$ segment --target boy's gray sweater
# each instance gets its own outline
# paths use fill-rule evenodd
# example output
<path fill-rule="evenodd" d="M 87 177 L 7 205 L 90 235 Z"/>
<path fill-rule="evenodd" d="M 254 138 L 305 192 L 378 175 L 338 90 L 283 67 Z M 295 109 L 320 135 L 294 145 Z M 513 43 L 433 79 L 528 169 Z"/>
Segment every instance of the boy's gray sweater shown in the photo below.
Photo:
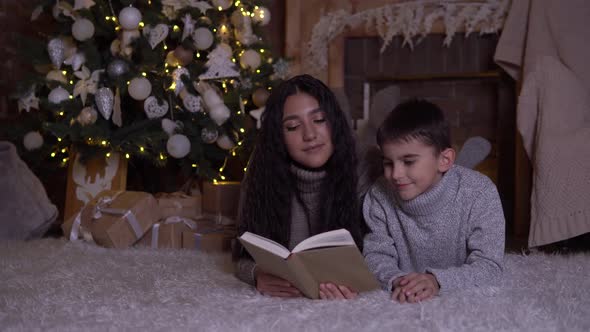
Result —
<path fill-rule="evenodd" d="M 386 290 L 392 290 L 393 280 L 411 272 L 430 273 L 435 276 L 442 292 L 497 282 L 502 274 L 505 243 L 505 221 L 498 192 L 492 181 L 480 173 L 460 166 L 454 165 L 433 188 L 412 200 L 402 201 L 398 199 L 385 179 L 381 178 L 373 185 L 364 199 L 363 214 L 371 232 L 365 236 L 363 253 L 369 267 Z"/>

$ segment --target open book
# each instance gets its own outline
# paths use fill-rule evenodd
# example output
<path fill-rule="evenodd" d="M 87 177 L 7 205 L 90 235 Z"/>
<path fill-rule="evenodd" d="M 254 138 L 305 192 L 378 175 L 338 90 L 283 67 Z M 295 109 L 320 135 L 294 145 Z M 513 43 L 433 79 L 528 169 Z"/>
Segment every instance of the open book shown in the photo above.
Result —
<path fill-rule="evenodd" d="M 301 242 L 291 251 L 279 244 L 271 240 L 246 231 L 239 239 L 242 244 L 254 259 L 259 267 L 264 271 L 290 281 L 296 287 L 307 297 L 315 299 L 319 298 L 319 284 L 327 282 L 346 286 L 358 292 L 372 290 L 378 288 L 379 284 L 368 268 L 350 233 L 345 228 L 315 235 Z"/>

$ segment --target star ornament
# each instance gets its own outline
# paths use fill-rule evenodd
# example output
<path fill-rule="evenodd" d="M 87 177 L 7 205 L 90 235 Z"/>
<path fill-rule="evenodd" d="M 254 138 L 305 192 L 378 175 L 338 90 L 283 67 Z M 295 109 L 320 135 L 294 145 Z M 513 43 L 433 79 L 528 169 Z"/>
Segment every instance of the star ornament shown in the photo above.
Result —
<path fill-rule="evenodd" d="M 38 110 L 39 108 L 39 100 L 40 99 L 35 96 L 35 90 L 31 89 L 27 94 L 22 97 L 18 99 L 18 108 L 19 112 L 23 110 L 27 112 L 29 112 L 31 108 L 33 108 Z"/>
<path fill-rule="evenodd" d="M 205 15 L 207 10 L 214 8 L 208 3 L 209 2 L 203 1 L 189 0 L 189 6 L 192 7 L 197 8 Z"/>
<path fill-rule="evenodd" d="M 259 129 L 261 128 L 262 113 L 263 114 L 265 110 L 265 109 L 264 105 L 263 107 L 250 111 L 249 114 L 252 117 L 256 120 L 256 128 Z"/>
<path fill-rule="evenodd" d="M 84 9 L 88 9 L 95 5 L 95 2 L 92 0 L 75 0 L 74 10 Z"/>
<path fill-rule="evenodd" d="M 79 78 L 79 80 L 74 87 L 73 93 L 73 97 L 80 96 L 84 106 L 88 94 L 96 94 L 98 82 L 100 74 L 105 70 L 95 70 L 91 75 L 89 69 L 85 66 L 83 66 L 81 71 L 74 72 L 74 75 Z"/>
<path fill-rule="evenodd" d="M 195 20 L 192 19 L 191 15 L 187 13 L 182 19 L 184 25 L 183 29 L 183 33 L 181 38 L 181 42 L 182 41 L 193 33 L 194 29 Z"/>

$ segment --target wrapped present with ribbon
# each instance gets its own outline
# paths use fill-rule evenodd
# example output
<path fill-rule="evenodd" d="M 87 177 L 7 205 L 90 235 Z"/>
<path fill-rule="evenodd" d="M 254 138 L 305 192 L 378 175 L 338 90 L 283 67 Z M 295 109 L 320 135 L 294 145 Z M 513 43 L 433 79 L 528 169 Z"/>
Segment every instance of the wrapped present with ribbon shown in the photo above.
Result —
<path fill-rule="evenodd" d="M 201 214 L 201 198 L 200 194 L 196 195 L 188 195 L 183 192 L 176 192 L 172 193 L 159 193 L 155 195 L 160 211 L 160 217 L 163 219 L 173 216 L 195 219 Z"/>
<path fill-rule="evenodd" d="M 159 219 L 159 212 L 157 202 L 151 194 L 143 192 L 125 191 L 115 191 L 107 190 L 100 193 L 91 201 L 84 206 L 72 219 L 66 223 L 71 225 L 66 235 L 71 241 L 81 238 L 105 247 L 126 248 L 138 241 Z"/>
<path fill-rule="evenodd" d="M 203 182 L 202 205 L 203 213 L 217 215 L 222 215 L 234 219 L 237 215 L 240 196 L 240 182 L 226 181 L 209 182 Z"/>
<path fill-rule="evenodd" d="M 138 241 L 136 245 L 143 246 L 147 246 L 153 248 L 175 248 L 179 249 L 182 248 L 182 233 L 186 231 L 193 231 L 197 229 L 197 224 L 194 220 L 177 216 L 173 216 L 165 219 L 164 221 L 154 224 L 150 230 Z"/>
<path fill-rule="evenodd" d="M 187 249 L 193 249 L 206 252 L 218 252 L 229 251 L 231 247 L 231 242 L 234 236 L 222 227 L 203 227 L 204 224 L 198 222 L 196 231 L 186 231 L 182 232 L 182 248 Z"/>

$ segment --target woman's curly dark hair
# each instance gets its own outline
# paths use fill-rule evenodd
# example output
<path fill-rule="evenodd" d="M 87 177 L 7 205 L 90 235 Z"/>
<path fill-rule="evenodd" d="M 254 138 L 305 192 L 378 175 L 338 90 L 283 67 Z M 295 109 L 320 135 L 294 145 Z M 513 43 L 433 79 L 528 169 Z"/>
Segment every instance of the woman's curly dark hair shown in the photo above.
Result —
<path fill-rule="evenodd" d="M 359 245 L 361 240 L 360 211 L 358 207 L 355 143 L 350 126 L 333 93 L 325 84 L 309 75 L 300 75 L 283 82 L 273 91 L 266 104 L 262 125 L 247 171 L 245 193 L 240 214 L 240 234 L 246 231 L 252 232 L 271 239 L 287 247 L 290 239 L 291 205 L 292 199 L 297 195 L 294 175 L 289 168 L 294 162 L 289 155 L 284 141 L 283 130 L 283 108 L 287 98 L 298 93 L 305 93 L 315 98 L 326 115 L 331 131 L 331 137 L 334 148 L 334 152 L 322 169 L 327 172 L 322 184 L 319 207 L 321 207 L 319 218 L 321 232 L 342 228 L 349 230 Z"/>

